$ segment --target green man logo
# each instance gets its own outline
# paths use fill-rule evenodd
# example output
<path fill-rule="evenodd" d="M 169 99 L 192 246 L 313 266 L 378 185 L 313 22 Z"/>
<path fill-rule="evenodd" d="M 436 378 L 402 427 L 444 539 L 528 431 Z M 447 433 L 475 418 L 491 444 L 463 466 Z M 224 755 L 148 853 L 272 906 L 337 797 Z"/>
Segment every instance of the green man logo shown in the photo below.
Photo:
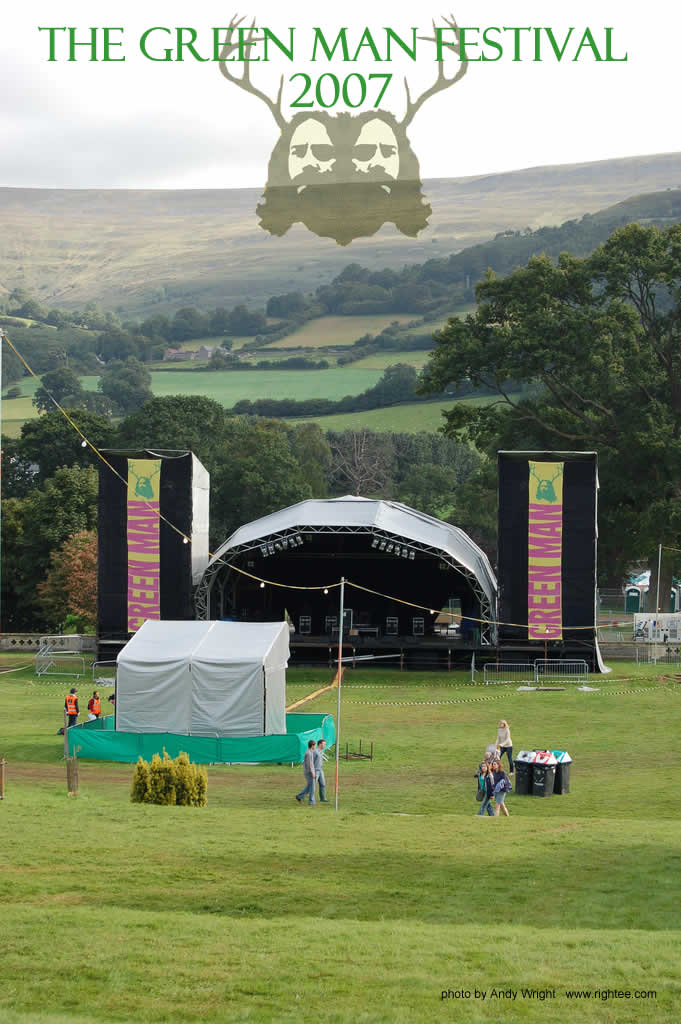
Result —
<path fill-rule="evenodd" d="M 153 499 L 153 489 L 151 484 L 150 477 L 138 477 L 135 492 L 136 496 L 140 496 L 144 499 Z"/>
<path fill-rule="evenodd" d="M 143 500 L 154 500 L 154 495 L 152 481 L 157 474 L 160 473 L 160 464 L 150 476 L 142 475 L 137 475 L 131 465 L 130 462 L 128 472 L 134 476 L 136 481 L 135 490 L 135 497 L 139 497 Z"/>
<path fill-rule="evenodd" d="M 563 466 L 561 465 L 550 479 L 539 477 L 534 468 L 531 467 L 531 475 L 534 476 L 537 482 L 536 495 L 536 500 L 541 502 L 552 503 L 557 502 L 558 498 L 554 486 L 554 481 L 562 475 L 563 471 Z"/>

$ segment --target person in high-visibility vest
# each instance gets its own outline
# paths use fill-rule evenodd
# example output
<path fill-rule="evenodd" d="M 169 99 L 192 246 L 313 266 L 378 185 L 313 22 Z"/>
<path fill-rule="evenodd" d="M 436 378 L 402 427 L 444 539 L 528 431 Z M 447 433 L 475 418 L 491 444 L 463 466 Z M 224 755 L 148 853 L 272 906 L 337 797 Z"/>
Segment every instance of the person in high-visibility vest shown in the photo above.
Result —
<path fill-rule="evenodd" d="M 99 694 L 96 689 L 88 702 L 89 721 L 100 717 L 101 713 L 101 702 Z"/>
<path fill-rule="evenodd" d="M 71 689 L 65 700 L 65 709 L 68 715 L 68 727 L 76 725 L 79 713 L 79 706 L 76 687 Z"/>

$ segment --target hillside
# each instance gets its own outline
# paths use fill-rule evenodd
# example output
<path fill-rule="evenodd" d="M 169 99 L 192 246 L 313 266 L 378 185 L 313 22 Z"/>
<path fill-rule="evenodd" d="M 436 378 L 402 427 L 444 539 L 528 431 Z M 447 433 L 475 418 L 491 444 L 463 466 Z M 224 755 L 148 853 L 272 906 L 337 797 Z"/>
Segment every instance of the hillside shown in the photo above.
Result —
<path fill-rule="evenodd" d="M 681 185 L 681 153 L 581 164 L 534 168 L 504 174 L 424 182 L 424 190 L 434 210 L 428 227 L 417 240 L 400 235 L 393 227 L 385 227 L 375 236 L 342 248 L 328 240 L 316 238 L 299 225 L 277 240 L 258 227 L 255 210 L 261 189 L 184 191 L 0 189 L 0 297 L 18 286 L 37 295 L 43 304 L 74 308 L 95 302 L 130 317 L 192 305 L 204 309 L 241 302 L 262 306 L 269 296 L 292 290 L 308 291 L 329 280 L 351 261 L 375 270 L 444 257 L 503 232 L 558 224 L 639 194 Z"/>

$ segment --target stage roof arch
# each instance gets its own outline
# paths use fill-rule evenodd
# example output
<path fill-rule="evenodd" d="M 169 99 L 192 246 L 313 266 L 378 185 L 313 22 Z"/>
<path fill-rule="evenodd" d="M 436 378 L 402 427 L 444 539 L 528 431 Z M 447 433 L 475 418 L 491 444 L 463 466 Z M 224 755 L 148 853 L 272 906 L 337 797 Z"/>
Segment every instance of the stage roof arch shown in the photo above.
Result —
<path fill-rule="evenodd" d="M 399 552 L 398 557 L 413 561 L 428 556 L 434 557 L 465 578 L 479 605 L 481 619 L 495 621 L 497 581 L 487 556 L 461 529 L 397 502 L 345 496 L 332 499 L 309 499 L 246 524 L 235 531 L 215 552 L 197 586 L 197 613 L 200 618 L 210 618 L 210 598 L 212 588 L 219 573 L 250 556 L 263 559 L 249 572 L 268 579 L 268 558 L 300 547 L 315 536 L 356 534 L 371 537 L 371 553 L 377 556 L 385 551 Z M 486 643 L 494 642 L 494 628 L 483 626 L 481 639 Z M 335 582 L 332 577 L 334 567 L 330 566 L 326 582 Z M 415 592 L 413 600 L 417 604 L 427 604 Z"/>

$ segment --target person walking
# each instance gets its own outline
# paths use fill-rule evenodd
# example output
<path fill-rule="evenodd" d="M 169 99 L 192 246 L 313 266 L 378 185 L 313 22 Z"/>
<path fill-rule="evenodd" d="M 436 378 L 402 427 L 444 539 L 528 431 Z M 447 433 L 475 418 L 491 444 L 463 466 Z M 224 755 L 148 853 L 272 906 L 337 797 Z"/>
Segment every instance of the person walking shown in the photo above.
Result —
<path fill-rule="evenodd" d="M 300 803 L 304 802 L 305 796 L 309 794 L 308 806 L 315 806 L 316 769 L 315 771 L 315 741 L 311 739 L 308 743 L 308 748 L 304 756 L 303 765 L 304 776 L 306 781 L 306 785 L 302 791 L 296 795 L 295 799 Z"/>
<path fill-rule="evenodd" d="M 79 704 L 77 696 L 77 691 L 74 686 L 66 696 L 64 705 L 68 718 L 67 728 L 69 728 L 76 725 L 79 713 Z"/>
<path fill-rule="evenodd" d="M 327 741 L 323 739 L 318 740 L 315 750 L 315 768 L 319 790 L 319 798 L 320 802 L 329 802 L 326 797 L 326 786 L 323 768 L 323 761 L 325 760 L 323 752 Z"/>
<path fill-rule="evenodd" d="M 487 762 L 482 762 L 477 776 L 479 788 L 483 793 L 483 798 L 476 816 L 484 816 L 486 812 L 490 816 L 494 816 L 494 811 L 492 803 L 494 793 L 493 778 L 492 772 Z"/>
<path fill-rule="evenodd" d="M 494 782 L 493 790 L 495 799 L 494 816 L 500 816 L 501 811 L 506 818 L 510 815 L 505 803 L 506 794 L 511 791 L 512 787 L 510 781 L 499 760 L 495 760 L 492 765 L 492 771 Z"/>
<path fill-rule="evenodd" d="M 508 723 L 504 718 L 498 722 L 498 732 L 496 744 L 500 751 L 499 757 L 503 759 L 503 754 L 506 753 L 509 765 L 509 774 L 514 774 L 513 755 L 513 747 L 512 740 Z"/>
<path fill-rule="evenodd" d="M 101 704 L 100 695 L 96 689 L 88 702 L 88 717 L 89 721 L 99 718 L 101 714 Z"/>

